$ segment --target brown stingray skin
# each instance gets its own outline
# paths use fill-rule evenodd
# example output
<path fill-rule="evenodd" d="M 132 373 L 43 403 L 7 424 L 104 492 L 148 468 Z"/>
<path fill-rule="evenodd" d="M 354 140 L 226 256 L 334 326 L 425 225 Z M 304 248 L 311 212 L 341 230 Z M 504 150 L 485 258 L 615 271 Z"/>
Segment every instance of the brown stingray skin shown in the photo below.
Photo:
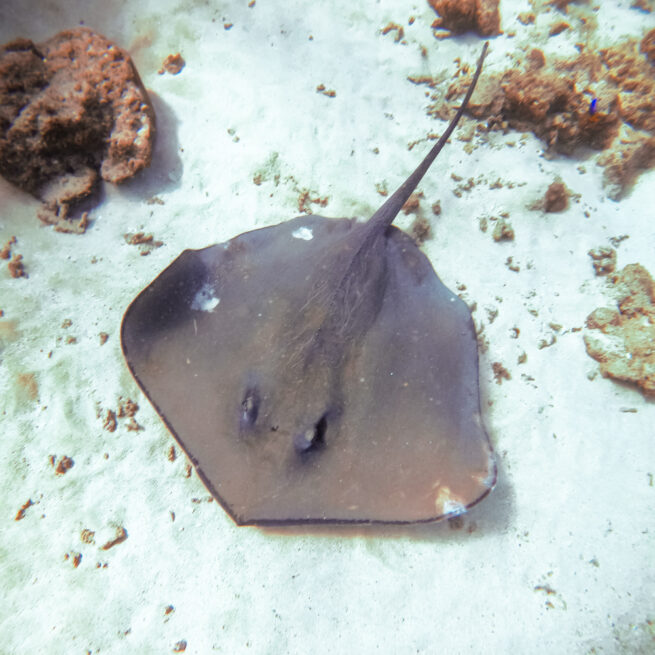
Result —
<path fill-rule="evenodd" d="M 244 233 L 225 243 L 183 253 L 137 296 L 124 315 L 121 333 L 123 352 L 134 376 L 193 463 L 208 489 L 238 524 L 359 523 L 408 523 L 432 521 L 464 511 L 487 495 L 496 481 L 496 462 L 480 416 L 476 335 L 467 305 L 442 284 L 428 260 L 408 236 L 390 224 L 454 128 L 455 120 L 424 162 L 366 223 L 307 215 L 270 227 Z"/>
<path fill-rule="evenodd" d="M 325 252 L 335 252 L 334 271 L 344 247 L 362 225 L 312 215 L 241 235 L 226 244 L 184 253 L 137 297 L 126 313 L 122 328 L 123 348 L 132 373 L 197 468 L 207 487 L 239 524 L 322 522 L 413 522 L 434 520 L 463 510 L 486 496 L 497 477 L 491 448 L 480 419 L 476 338 L 468 307 L 439 281 L 429 262 L 408 236 L 393 227 L 384 238 L 385 282 L 380 308 L 362 338 L 346 350 L 343 360 L 331 363 L 337 382 L 326 379 L 326 361 L 317 366 L 293 365 L 302 306 L 325 273 Z M 328 412 L 324 442 L 312 452 L 297 453 L 292 438 L 308 422 L 316 422 Z M 255 428 L 245 434 L 240 426 L 241 404 L 248 388 L 257 386 L 262 401 Z M 190 309 L 199 291 L 221 300 L 210 312 Z M 292 233 L 303 226 L 314 233 L 311 242 L 292 237 Z M 327 381 L 328 394 L 320 395 Z"/>

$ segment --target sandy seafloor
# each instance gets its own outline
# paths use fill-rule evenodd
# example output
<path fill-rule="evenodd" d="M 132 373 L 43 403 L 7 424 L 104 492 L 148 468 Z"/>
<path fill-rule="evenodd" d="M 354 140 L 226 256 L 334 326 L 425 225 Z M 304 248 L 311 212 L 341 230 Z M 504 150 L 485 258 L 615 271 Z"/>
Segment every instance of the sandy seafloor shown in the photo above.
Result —
<path fill-rule="evenodd" d="M 368 217 L 381 201 L 375 184 L 396 188 L 428 147 L 407 145 L 445 126 L 426 115 L 425 87 L 410 83 L 406 76 L 456 71 L 455 56 L 474 63 L 483 41 L 475 35 L 437 41 L 429 27 L 435 15 L 425 3 L 393 0 L 354 4 L 351 0 L 272 2 L 130 2 L 8 1 L 0 6 L 0 42 L 22 35 L 37 41 L 83 21 L 130 51 L 157 110 L 159 134 L 153 167 L 122 188 L 108 188 L 85 235 L 58 234 L 35 219 L 37 201 L 0 181 L 0 242 L 15 234 L 29 278 L 11 279 L 4 265 L 0 273 L 0 305 L 4 311 L 0 361 L 0 654 L 166 653 L 186 646 L 185 653 L 655 653 L 655 405 L 634 388 L 594 375 L 598 365 L 586 355 L 580 328 L 590 310 L 610 302 L 604 278 L 595 277 L 587 251 L 626 233 L 618 249 L 618 268 L 637 261 L 655 273 L 654 172 L 642 175 L 634 189 L 617 203 L 606 196 L 594 158 L 543 158 L 543 144 L 531 135 L 498 132 L 468 155 L 455 137 L 420 186 L 435 236 L 423 246 L 443 281 L 452 288 L 461 283 L 490 344 L 479 360 L 483 416 L 498 457 L 499 477 L 495 491 L 465 516 L 459 528 L 448 522 L 414 528 L 273 531 L 238 527 L 209 495 L 196 475 L 186 476 L 186 458 L 167 459 L 174 440 L 133 381 L 120 352 L 119 330 L 122 314 L 133 297 L 184 248 L 199 248 L 295 216 L 301 187 L 330 199 L 323 215 Z M 546 40 L 547 25 L 558 17 L 554 11 L 537 19 L 537 28 L 522 26 L 515 17 L 529 2 L 502 0 L 503 35 L 493 39 L 485 70 L 503 70 L 506 53 L 532 42 L 547 53 L 574 54 L 575 31 Z M 655 16 L 630 8 L 630 1 L 599 2 L 597 39 L 609 43 L 624 35 L 639 36 L 655 24 Z M 566 212 L 551 215 L 527 208 L 558 174 L 579 197 Z M 97 411 L 116 408 L 120 397 L 136 400 L 141 431 L 106 431 Z M 479 218 L 508 211 L 517 236 L 514 242 L 498 243 L 479 229 Z M 143 229 L 166 244 L 144 257 L 122 235 Z M 180 51 L 188 64 L 178 76 L 156 74 L 165 56 Z M 457 198 L 450 173 L 487 180 Z M 56 475 L 48 457 L 72 457 L 75 465 L 64 475 Z M 405 25 L 405 43 L 380 30 L 391 21 Z M 513 377 L 497 385 L 490 366 L 502 361 Z M 108 550 L 101 549 L 122 527 L 128 539 Z M 562 326 L 552 347 L 537 347 L 552 334 L 551 322 Z M 515 187 L 489 190 L 498 175 Z M 320 83 L 337 92 L 333 99 L 315 92 Z M 504 265 L 509 255 L 522 266 L 517 274 Z M 20 521 L 13 520 L 27 499 L 34 501 Z M 430 204 L 440 199 L 442 216 L 430 216 Z M 83 529 L 96 533 L 91 544 L 80 539 Z M 261 186 L 252 182 L 259 171 L 266 172 Z M 165 204 L 146 204 L 155 195 Z"/>

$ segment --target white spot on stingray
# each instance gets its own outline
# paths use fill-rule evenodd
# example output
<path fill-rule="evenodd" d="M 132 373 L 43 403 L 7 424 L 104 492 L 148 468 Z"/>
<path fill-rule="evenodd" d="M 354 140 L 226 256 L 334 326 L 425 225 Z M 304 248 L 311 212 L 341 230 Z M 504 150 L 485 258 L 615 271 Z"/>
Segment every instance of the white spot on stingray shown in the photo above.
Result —
<path fill-rule="evenodd" d="M 457 516 L 466 513 L 466 507 L 460 503 L 454 501 L 446 500 L 443 505 L 443 513 L 449 515 L 453 516 Z"/>
<path fill-rule="evenodd" d="M 214 295 L 214 288 L 209 284 L 204 284 L 201 288 L 195 295 L 191 304 L 191 310 L 213 312 L 214 308 L 219 304 L 220 299 Z"/>
<path fill-rule="evenodd" d="M 308 241 L 313 239 L 313 233 L 311 229 L 306 227 L 302 227 L 292 232 L 292 236 L 295 238 L 304 240 Z"/>
<path fill-rule="evenodd" d="M 445 486 L 438 486 L 438 490 L 435 499 L 435 507 L 437 512 L 441 515 L 446 515 L 455 516 L 460 515 L 466 512 L 466 507 L 461 498 L 451 492 L 450 488 Z"/>

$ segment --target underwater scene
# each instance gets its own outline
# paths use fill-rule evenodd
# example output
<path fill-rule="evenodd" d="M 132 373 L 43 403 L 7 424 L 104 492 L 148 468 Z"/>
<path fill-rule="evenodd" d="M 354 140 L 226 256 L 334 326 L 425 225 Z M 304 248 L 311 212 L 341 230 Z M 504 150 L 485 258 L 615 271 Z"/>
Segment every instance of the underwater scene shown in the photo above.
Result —
<path fill-rule="evenodd" d="M 655 648 L 655 0 L 379 0 L 375 3 L 248 0 L 74 1 L 8 0 L 0 5 L 0 537 L 0 654 L 419 653 L 647 654 Z"/>

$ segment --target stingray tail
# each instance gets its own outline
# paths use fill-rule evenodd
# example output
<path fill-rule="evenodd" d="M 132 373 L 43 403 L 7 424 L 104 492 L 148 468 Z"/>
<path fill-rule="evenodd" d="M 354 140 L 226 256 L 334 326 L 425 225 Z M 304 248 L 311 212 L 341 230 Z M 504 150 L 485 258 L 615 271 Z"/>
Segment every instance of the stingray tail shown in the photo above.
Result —
<path fill-rule="evenodd" d="M 415 170 L 375 213 L 368 222 L 371 226 L 382 225 L 386 228 L 392 223 L 403 206 L 415 189 L 453 132 L 466 108 L 480 75 L 485 57 L 487 53 L 489 42 L 485 42 L 482 52 L 478 61 L 475 73 L 464 98 L 454 117 L 438 141 Z"/>

